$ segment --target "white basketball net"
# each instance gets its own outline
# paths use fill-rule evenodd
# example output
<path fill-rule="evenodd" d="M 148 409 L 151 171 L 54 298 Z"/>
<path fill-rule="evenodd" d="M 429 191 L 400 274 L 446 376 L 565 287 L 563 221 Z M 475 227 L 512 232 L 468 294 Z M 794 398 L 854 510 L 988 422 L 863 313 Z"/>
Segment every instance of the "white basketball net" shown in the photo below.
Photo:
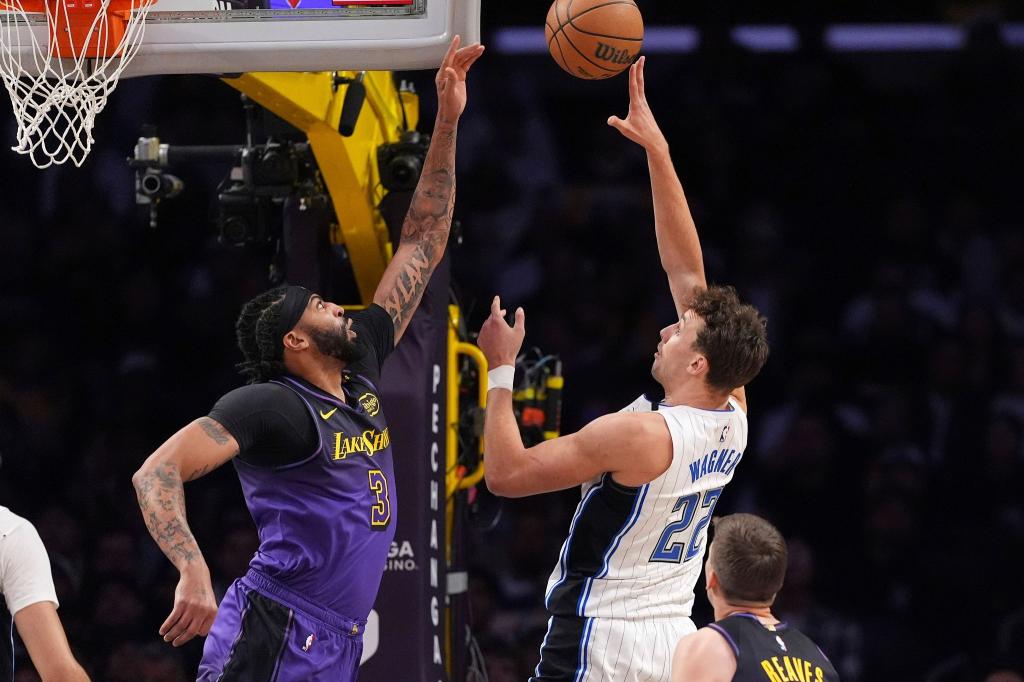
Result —
<path fill-rule="evenodd" d="M 93 144 L 92 130 L 97 116 L 104 108 L 122 73 L 142 44 L 146 17 L 154 0 L 132 0 L 124 35 L 114 50 L 106 49 L 116 38 L 109 29 L 107 9 L 112 0 L 96 0 L 101 7 L 90 27 L 84 45 L 97 45 L 100 52 L 115 55 L 110 57 L 88 57 L 77 54 L 61 57 L 53 56 L 50 44 L 60 17 L 64 26 L 68 25 L 65 0 L 46 0 L 46 40 L 41 40 L 42 22 L 33 22 L 23 6 L 21 0 L 0 0 L 0 75 L 10 96 L 18 126 L 15 152 L 28 155 L 35 166 L 42 168 L 71 161 L 81 167 Z"/>

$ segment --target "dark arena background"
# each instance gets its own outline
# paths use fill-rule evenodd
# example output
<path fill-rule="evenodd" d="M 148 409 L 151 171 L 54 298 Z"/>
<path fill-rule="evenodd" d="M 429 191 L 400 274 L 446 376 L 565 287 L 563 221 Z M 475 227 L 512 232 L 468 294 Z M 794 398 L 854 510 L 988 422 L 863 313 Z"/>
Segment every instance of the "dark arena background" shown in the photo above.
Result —
<path fill-rule="evenodd" d="M 775 613 L 816 639 L 847 682 L 894 680 L 1019 682 L 1024 679 L 1024 26 L 1022 5 L 1010 2 L 828 2 L 815 11 L 796 3 L 639 1 L 647 26 L 647 95 L 670 144 L 703 240 L 709 280 L 734 284 L 769 317 L 772 354 L 766 369 L 750 387 L 750 447 L 717 512 L 754 511 L 775 522 L 790 541 L 790 572 Z M 227 247 L 216 239 L 216 190 L 229 168 L 215 165 L 180 172 L 185 192 L 162 205 L 155 229 L 136 207 L 133 172 L 126 162 L 146 123 L 176 144 L 242 144 L 245 120 L 238 93 L 211 76 L 171 76 L 124 80 L 97 121 L 95 148 L 84 166 L 38 170 L 12 151 L 15 125 L 6 104 L 0 122 L 0 457 L 0 503 L 34 521 L 50 553 L 63 622 L 76 655 L 95 680 L 172 682 L 194 678 L 202 642 L 174 650 L 156 635 L 170 608 L 177 575 L 144 529 L 130 475 L 163 440 L 240 382 L 232 325 L 242 302 L 267 287 L 268 249 Z M 591 83 L 569 78 L 529 36 L 541 29 L 547 4 L 486 1 L 481 10 L 486 54 L 473 69 L 458 141 L 458 241 L 451 246 L 452 279 L 472 330 L 479 329 L 492 294 L 527 310 L 527 344 L 561 356 L 565 368 L 563 432 L 626 404 L 647 387 L 658 332 L 675 314 L 657 257 L 644 153 L 604 123 L 627 110 L 626 77 Z M 579 495 L 574 491 L 500 503 L 480 485 L 466 527 L 471 623 L 492 682 L 527 679 L 546 627 L 543 591 Z M 220 591 L 244 571 L 258 540 L 231 466 L 187 486 L 189 518 Z M 433 119 L 432 73 L 402 73 L 423 97 L 422 127 Z M 694 620 L 701 626 L 712 617 L 700 583 Z M 21 648 L 16 680 L 37 680 Z M 397 568 L 415 561 L 395 550 Z"/>

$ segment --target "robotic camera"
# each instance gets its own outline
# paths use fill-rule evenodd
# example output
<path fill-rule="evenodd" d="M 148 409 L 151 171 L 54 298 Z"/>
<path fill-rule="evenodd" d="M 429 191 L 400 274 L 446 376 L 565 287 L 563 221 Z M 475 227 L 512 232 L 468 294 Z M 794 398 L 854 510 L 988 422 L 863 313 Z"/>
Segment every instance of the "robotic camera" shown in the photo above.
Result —
<path fill-rule="evenodd" d="M 150 227 L 156 227 L 157 210 L 161 202 L 179 195 L 186 187 L 180 178 L 167 172 L 170 167 L 203 164 L 233 164 L 229 174 L 220 184 L 217 191 L 217 223 L 220 240 L 225 244 L 238 246 L 269 241 L 277 234 L 282 204 L 287 198 L 295 196 L 302 198 L 323 194 L 312 153 L 308 143 L 271 141 L 258 145 L 231 145 L 195 146 L 163 144 L 151 128 L 139 138 L 129 165 L 135 169 L 136 205 L 149 209 Z"/>
<path fill-rule="evenodd" d="M 242 102 L 245 113 L 245 145 L 170 145 L 161 142 L 154 126 L 143 126 L 142 133 L 128 162 L 135 171 L 136 205 L 148 209 L 150 226 L 156 227 L 158 208 L 161 202 L 179 196 L 185 186 L 182 180 L 167 171 L 184 166 L 221 165 L 231 168 L 227 176 L 217 187 L 217 226 L 221 243 L 237 246 L 268 242 L 280 236 L 283 222 L 283 205 L 288 198 L 296 198 L 303 202 L 326 194 L 309 144 L 300 132 L 244 96 Z"/>
<path fill-rule="evenodd" d="M 148 208 L 150 227 L 155 228 L 157 220 L 157 208 L 162 200 L 177 197 L 184 189 L 184 184 L 181 179 L 163 171 L 167 166 L 167 145 L 161 145 L 154 131 L 145 130 L 136 145 L 133 157 L 129 159 L 129 163 L 135 170 L 135 194 L 136 204 L 142 208 Z"/>
<path fill-rule="evenodd" d="M 323 194 L 317 178 L 314 158 L 307 143 L 271 143 L 261 146 L 243 148 L 239 163 L 219 186 L 217 195 L 219 236 L 222 243 L 233 246 L 240 246 L 268 241 L 277 234 L 284 201 L 293 196 L 308 198 Z"/>
<path fill-rule="evenodd" d="M 297 234 L 300 241 L 312 232 L 295 228 L 311 219 L 316 225 L 345 218 L 333 215 L 335 210 L 306 134 L 244 96 L 242 100 L 246 116 L 244 144 L 206 146 L 165 144 L 153 126 L 144 126 L 128 162 L 135 174 L 135 203 L 147 212 L 150 226 L 156 228 L 160 204 L 181 194 L 186 184 L 176 173 L 185 166 L 222 165 L 227 172 L 216 188 L 214 212 L 220 243 L 231 246 L 266 245 L 272 246 L 272 280 L 280 270 L 279 259 L 287 268 L 290 251 L 295 248 Z M 406 129 L 397 141 L 379 145 L 376 154 L 380 182 L 387 191 L 380 208 L 389 227 L 400 225 L 421 174 L 430 143 L 430 136 Z M 352 78 L 335 75 L 335 84 L 349 84 L 339 125 L 339 135 L 353 135 L 365 92 L 363 72 Z M 292 213 L 293 207 L 305 213 L 306 219 Z M 401 218 L 389 220 L 390 212 Z"/>

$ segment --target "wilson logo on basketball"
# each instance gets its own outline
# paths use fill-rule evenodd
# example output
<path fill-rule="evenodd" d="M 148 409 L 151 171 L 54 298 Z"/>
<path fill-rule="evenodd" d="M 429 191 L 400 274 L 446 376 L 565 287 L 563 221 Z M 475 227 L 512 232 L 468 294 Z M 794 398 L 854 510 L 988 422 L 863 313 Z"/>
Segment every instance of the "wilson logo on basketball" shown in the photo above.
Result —
<path fill-rule="evenodd" d="M 593 80 L 608 78 L 624 71 L 634 62 L 642 49 L 644 33 L 643 18 L 634 0 L 554 0 L 547 14 L 545 25 L 545 38 L 549 52 L 559 67 L 576 77 Z"/>
<path fill-rule="evenodd" d="M 635 55 L 631 54 L 627 49 L 617 49 L 614 47 L 598 41 L 594 54 L 597 59 L 615 64 L 631 64 L 635 59 Z"/>

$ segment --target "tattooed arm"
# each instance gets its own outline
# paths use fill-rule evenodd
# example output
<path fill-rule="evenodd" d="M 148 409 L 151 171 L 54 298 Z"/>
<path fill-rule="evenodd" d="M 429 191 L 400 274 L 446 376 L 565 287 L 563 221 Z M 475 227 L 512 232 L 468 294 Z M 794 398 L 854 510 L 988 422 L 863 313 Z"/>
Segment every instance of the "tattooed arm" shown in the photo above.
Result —
<path fill-rule="evenodd" d="M 399 341 L 419 303 L 431 275 L 443 256 L 447 242 L 453 214 L 455 197 L 455 160 L 457 124 L 466 104 L 466 77 L 469 69 L 484 50 L 482 44 L 459 49 L 461 39 L 456 35 L 437 74 L 438 110 L 432 140 L 416 190 L 402 228 L 399 247 L 383 275 L 372 301 L 386 309 L 395 325 L 395 344 Z"/>
<path fill-rule="evenodd" d="M 194 480 L 208 473 L 239 453 L 237 441 L 217 422 L 205 416 L 193 422 L 176 433 L 155 451 L 135 474 L 132 479 L 146 526 L 163 552 L 181 573 L 173 610 L 159 631 L 164 640 L 180 646 L 197 635 L 207 635 L 217 610 L 212 588 L 209 570 L 186 519 L 183 482 Z"/>

